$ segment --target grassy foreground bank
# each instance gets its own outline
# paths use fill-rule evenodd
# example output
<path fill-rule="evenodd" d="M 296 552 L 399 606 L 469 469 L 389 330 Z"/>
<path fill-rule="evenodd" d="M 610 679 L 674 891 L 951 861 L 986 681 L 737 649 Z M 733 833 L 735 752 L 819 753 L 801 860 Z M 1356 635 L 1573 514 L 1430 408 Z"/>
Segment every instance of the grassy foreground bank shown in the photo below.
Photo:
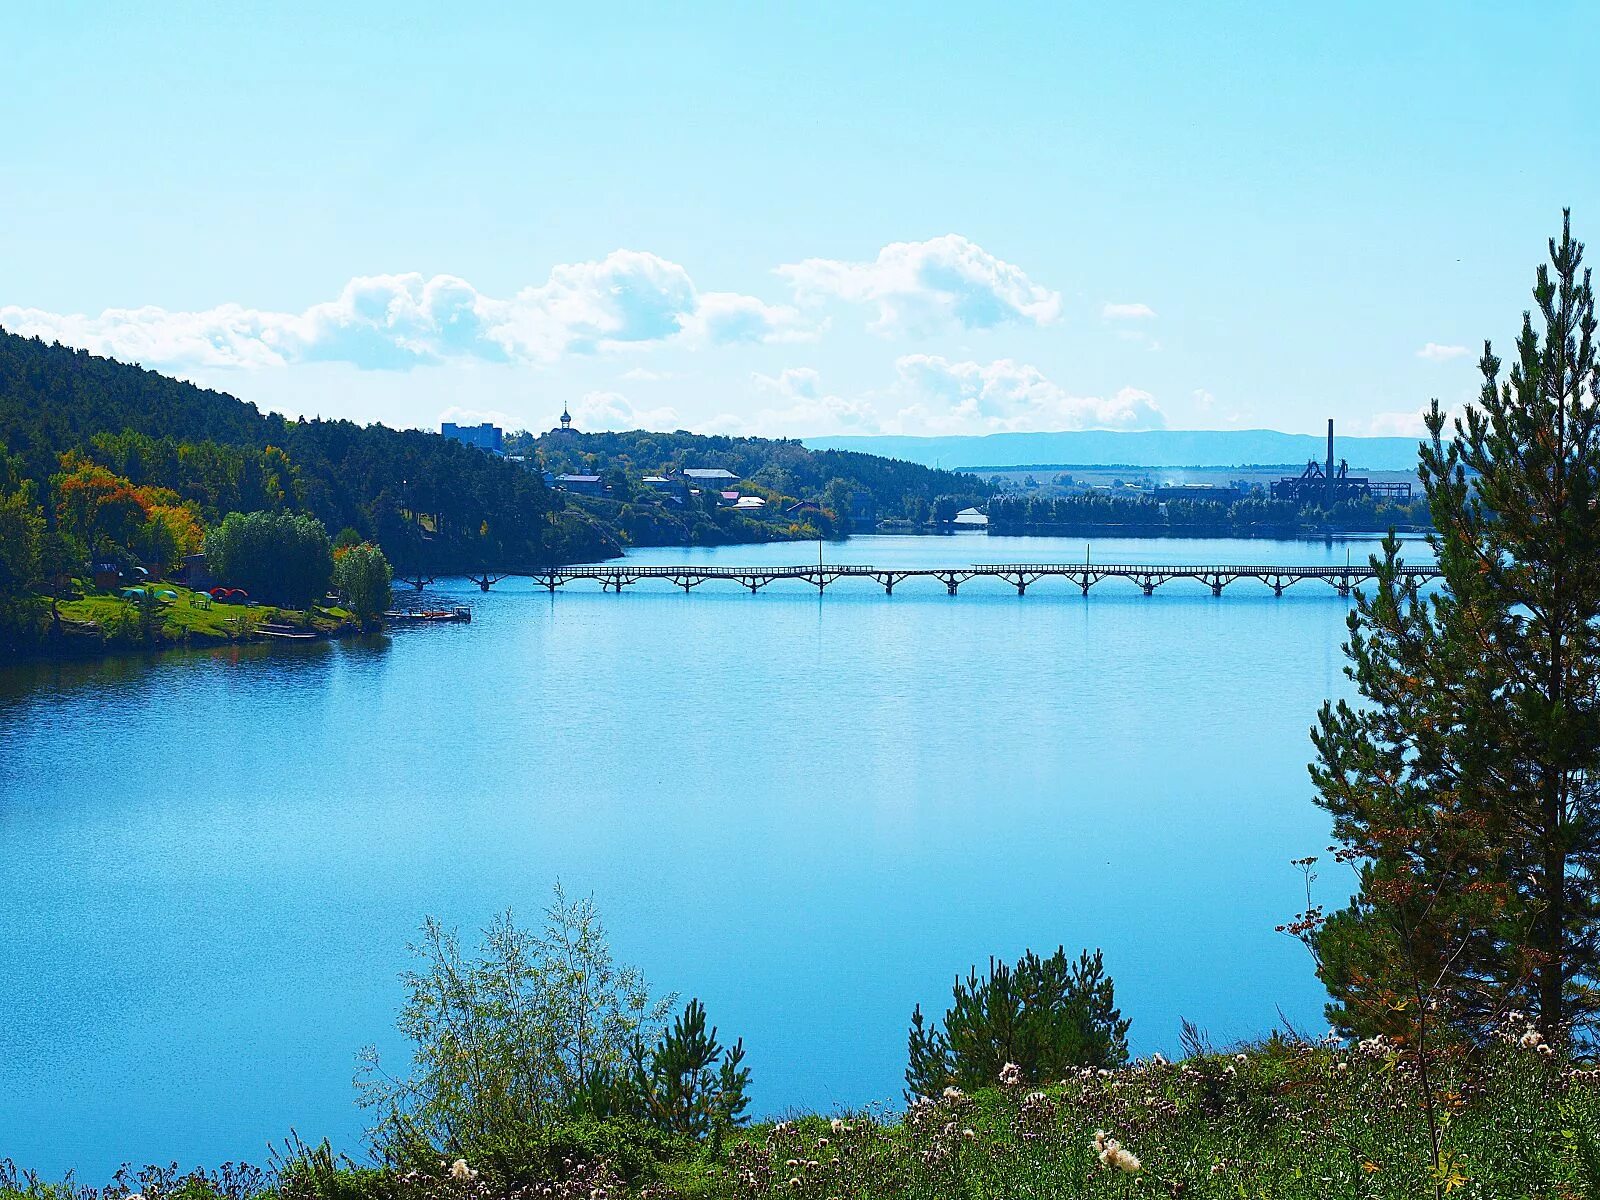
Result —
<path fill-rule="evenodd" d="M 208 596 L 175 583 L 157 582 L 147 585 L 150 593 L 171 592 L 174 598 L 128 598 L 120 590 L 84 591 L 54 606 L 60 620 L 60 634 L 49 638 L 39 647 L 43 653 L 69 656 L 182 646 L 198 647 L 253 640 L 262 624 L 288 626 L 326 637 L 360 632 L 351 614 L 343 608 L 314 606 L 304 610 L 266 605 L 252 606 L 215 602 Z"/>
<path fill-rule="evenodd" d="M 494 1200 L 499 1197 L 658 1198 L 958 1200 L 998 1197 L 1386 1198 L 1436 1196 L 1570 1200 L 1600 1196 L 1600 1069 L 1568 1062 L 1521 1027 L 1511 1027 L 1497 1044 L 1475 1059 L 1442 1065 L 1434 1089 L 1442 1153 L 1435 1168 L 1427 1119 L 1410 1056 L 1378 1038 L 1352 1046 L 1275 1040 L 1241 1053 L 1201 1053 L 1176 1064 L 1153 1058 L 1116 1071 L 1086 1069 L 1042 1089 L 1017 1084 L 920 1100 L 901 1113 L 811 1114 L 749 1127 L 699 1146 L 619 1121 L 583 1121 L 484 1150 L 472 1161 L 437 1159 L 364 1167 L 320 1149 L 286 1145 L 262 1171 L 237 1168 L 181 1175 L 174 1169 L 128 1172 L 99 1193 L 67 1181 L 44 1182 L 11 1170 L 0 1174 L 0 1200 L 164 1200 L 252 1200 Z"/>

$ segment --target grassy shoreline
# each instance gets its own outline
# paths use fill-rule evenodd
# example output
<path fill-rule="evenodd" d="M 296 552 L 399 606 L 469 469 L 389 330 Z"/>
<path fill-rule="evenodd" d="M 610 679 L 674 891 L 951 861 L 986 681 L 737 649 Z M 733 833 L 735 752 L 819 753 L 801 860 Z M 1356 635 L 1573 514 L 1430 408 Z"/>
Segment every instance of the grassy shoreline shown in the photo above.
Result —
<path fill-rule="evenodd" d="M 131 1173 L 99 1192 L 67 1179 L 50 1183 L 0 1166 L 0 1200 L 164 1200 L 490 1200 L 547 1196 L 700 1200 L 979 1200 L 983 1198 L 1168 1197 L 1399 1200 L 1422 1196 L 1575 1200 L 1600 1195 L 1600 1070 L 1520 1042 L 1513 1032 L 1475 1057 L 1449 1062 L 1437 1090 L 1445 1121 L 1440 1165 L 1431 1156 L 1413 1057 L 1403 1045 L 1375 1038 L 1356 1044 L 1272 1040 L 1238 1052 L 1203 1051 L 1175 1064 L 1156 1056 L 1116 1070 L 1082 1069 L 1049 1084 L 1018 1083 L 918 1100 L 902 1111 L 810 1113 L 748 1126 L 699 1144 L 654 1134 L 623 1121 L 575 1121 L 476 1148 L 439 1147 L 414 1161 L 369 1166 L 293 1139 L 266 1169 L 179 1175 L 176 1166 Z"/>
<path fill-rule="evenodd" d="M 265 624 L 290 626 L 322 638 L 354 636 L 363 631 L 350 613 L 342 608 L 313 606 L 305 611 L 270 605 L 248 605 L 213 602 L 206 594 L 175 583 L 155 582 L 148 585 L 150 592 L 175 592 L 176 598 L 147 603 L 124 597 L 119 590 L 86 590 L 55 603 L 54 611 L 59 620 L 59 635 L 48 598 L 40 598 L 45 633 L 37 645 L 25 648 L 16 660 L 80 659 L 185 648 L 201 648 L 262 641 L 259 630 Z"/>

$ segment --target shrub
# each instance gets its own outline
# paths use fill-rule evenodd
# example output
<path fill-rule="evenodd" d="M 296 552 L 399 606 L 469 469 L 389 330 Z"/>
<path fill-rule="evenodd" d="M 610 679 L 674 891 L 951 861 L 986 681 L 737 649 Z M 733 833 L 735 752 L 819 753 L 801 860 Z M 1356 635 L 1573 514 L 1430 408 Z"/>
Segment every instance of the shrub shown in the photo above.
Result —
<path fill-rule="evenodd" d="M 397 1080 L 384 1073 L 374 1049 L 364 1050 L 358 1082 L 361 1103 L 378 1113 L 371 1140 L 382 1157 L 396 1164 L 428 1161 L 551 1128 L 570 1118 L 599 1084 L 627 1069 L 636 1037 L 655 1037 L 673 1000 L 652 1001 L 641 973 L 613 962 L 600 919 L 591 899 L 569 902 L 559 886 L 538 934 L 518 927 L 509 910 L 486 928 L 477 957 L 464 956 L 457 936 L 431 917 L 424 922 L 422 940 L 411 948 L 423 965 L 405 977 L 409 992 L 398 1025 L 414 1044 L 412 1076 Z"/>
<path fill-rule="evenodd" d="M 974 967 L 964 983 L 958 976 L 953 987 L 953 1005 L 944 1015 L 943 1030 L 927 1027 L 919 1005 L 914 1009 L 908 1041 L 907 1083 L 912 1096 L 934 1096 L 947 1087 L 974 1088 L 993 1085 L 1008 1065 L 1016 1069 L 1016 1081 L 1032 1083 L 1059 1078 L 1075 1066 L 1112 1067 L 1126 1062 L 1128 1022 L 1115 1005 L 1113 981 L 1105 974 L 1101 951 L 1083 952 L 1073 964 L 1060 946 L 1048 960 L 1028 950 L 1014 968 L 991 959 L 988 976 L 980 979 Z"/>
<path fill-rule="evenodd" d="M 623 1113 L 647 1123 L 668 1134 L 692 1141 L 722 1134 L 743 1123 L 750 1073 L 742 1064 L 744 1055 L 742 1039 L 726 1050 L 719 1044 L 715 1027 L 707 1033 L 705 1006 L 694 999 L 654 1046 L 647 1048 L 643 1038 L 636 1035 L 627 1067 L 598 1080 L 585 1103 L 596 1114 Z"/>

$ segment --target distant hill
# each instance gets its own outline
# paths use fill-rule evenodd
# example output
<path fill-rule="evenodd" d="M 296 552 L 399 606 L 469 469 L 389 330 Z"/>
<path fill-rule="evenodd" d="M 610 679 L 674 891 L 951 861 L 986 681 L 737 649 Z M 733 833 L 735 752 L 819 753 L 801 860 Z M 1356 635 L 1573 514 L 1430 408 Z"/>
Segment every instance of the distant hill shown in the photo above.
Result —
<path fill-rule="evenodd" d="M 1160 430 L 1135 432 L 1093 431 L 1046 433 L 1002 433 L 983 436 L 922 437 L 887 435 L 861 435 L 804 439 L 809 448 L 850 450 L 955 470 L 991 467 L 1054 466 L 1222 467 L 1254 465 L 1299 465 L 1326 457 L 1326 437 L 1262 430 L 1184 431 Z M 1418 440 L 1406 437 L 1336 437 L 1335 453 L 1354 469 L 1407 470 L 1416 466 Z"/>

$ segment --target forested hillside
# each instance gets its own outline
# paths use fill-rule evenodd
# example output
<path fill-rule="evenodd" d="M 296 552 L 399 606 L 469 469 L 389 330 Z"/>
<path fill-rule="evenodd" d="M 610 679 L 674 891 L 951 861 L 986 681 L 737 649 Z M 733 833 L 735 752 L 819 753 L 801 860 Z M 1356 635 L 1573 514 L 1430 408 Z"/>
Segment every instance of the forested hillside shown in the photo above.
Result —
<path fill-rule="evenodd" d="M 919 525 L 951 518 L 960 507 L 982 502 L 994 493 L 994 487 L 974 476 L 851 451 L 808 449 L 800 440 L 635 431 L 587 433 L 557 430 L 540 436 L 515 434 L 508 444 L 510 450 L 535 456 L 544 467 L 558 473 L 586 471 L 608 476 L 613 485 L 649 474 L 676 474 L 685 469 L 723 468 L 738 478 L 741 489 L 758 489 L 774 496 L 812 499 L 840 518 L 847 520 L 855 497 L 865 494 L 879 520 L 905 520 Z"/>
<path fill-rule="evenodd" d="M 0 445 L 12 454 L 41 497 L 49 495 L 64 452 L 74 451 L 138 487 L 169 488 L 209 526 L 231 511 L 292 509 L 309 512 L 332 531 L 350 528 L 379 543 L 399 566 L 438 570 L 603 556 L 616 548 L 608 532 L 546 488 L 538 475 L 431 433 L 336 421 L 290 421 L 237 399 L 130 365 L 0 330 Z"/>
<path fill-rule="evenodd" d="M 521 451 L 523 462 L 509 461 L 428 432 L 324 420 L 289 420 L 234 397 L 83 351 L 0 330 L 0 452 L 46 516 L 67 519 L 71 558 L 120 551 L 149 561 L 192 550 L 229 512 L 305 512 L 333 533 L 348 531 L 381 547 L 398 569 L 433 572 L 508 569 L 609 557 L 627 545 L 753 542 L 833 535 L 867 519 L 950 520 L 959 506 L 987 498 L 993 489 L 973 477 L 856 453 L 808 450 L 797 441 L 636 432 L 514 435 L 507 449 Z M 726 468 L 762 506 L 733 510 L 714 484 L 669 497 L 642 484 L 645 476 L 687 467 Z M 600 494 L 582 496 L 546 485 L 545 472 L 602 474 Z"/>

